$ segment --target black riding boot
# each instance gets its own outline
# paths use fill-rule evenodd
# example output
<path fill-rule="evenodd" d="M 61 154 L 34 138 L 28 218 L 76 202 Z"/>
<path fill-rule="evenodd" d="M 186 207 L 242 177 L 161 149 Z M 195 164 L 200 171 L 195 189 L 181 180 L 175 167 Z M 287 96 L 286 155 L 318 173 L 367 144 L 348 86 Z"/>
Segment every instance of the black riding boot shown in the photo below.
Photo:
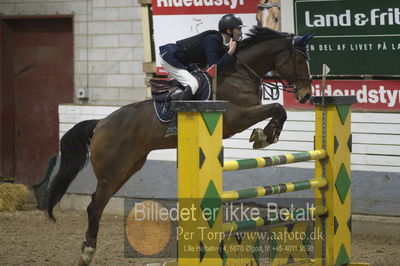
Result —
<path fill-rule="evenodd" d="M 186 86 L 181 89 L 180 88 L 175 90 L 175 91 L 171 93 L 170 97 L 171 101 L 189 100 L 192 100 L 193 96 L 193 94 L 190 86 Z"/>

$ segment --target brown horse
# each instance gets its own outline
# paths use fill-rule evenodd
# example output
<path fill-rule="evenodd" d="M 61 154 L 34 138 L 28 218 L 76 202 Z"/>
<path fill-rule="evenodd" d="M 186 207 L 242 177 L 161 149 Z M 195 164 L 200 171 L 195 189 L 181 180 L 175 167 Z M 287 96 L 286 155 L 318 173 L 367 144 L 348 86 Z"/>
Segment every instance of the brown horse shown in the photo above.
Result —
<path fill-rule="evenodd" d="M 97 186 L 91 202 L 87 208 L 88 218 L 88 227 L 85 240 L 82 245 L 82 254 L 79 261 L 79 265 L 89 265 L 95 251 L 100 218 L 105 207 L 109 200 L 125 183 L 129 178 L 143 166 L 149 153 L 153 150 L 173 148 L 177 148 L 177 136 L 164 137 L 168 125 L 159 121 L 156 117 L 152 101 L 147 100 L 122 107 L 105 118 L 100 120 L 89 120 L 78 123 L 62 137 L 60 145 L 61 153 L 61 164 L 58 172 L 51 184 L 48 191 L 48 216 L 54 220 L 53 209 L 56 204 L 62 197 L 70 184 L 85 164 L 90 148 L 90 158 L 97 181 Z M 218 84 L 217 99 L 229 101 L 229 106 L 224 115 L 223 131 L 224 139 L 246 129 L 260 121 L 271 118 L 270 122 L 263 130 L 259 129 L 252 139 L 256 148 L 264 147 L 277 141 L 286 118 L 286 112 L 280 104 L 261 105 L 261 94 L 260 79 L 269 71 L 274 70 L 292 86 L 292 91 L 299 102 L 304 103 L 310 98 L 311 90 L 311 83 L 306 48 L 306 44 L 311 38 L 310 36 L 298 37 L 264 28 L 254 27 L 246 40 L 241 41 L 237 55 L 239 59 L 219 75 Z"/>

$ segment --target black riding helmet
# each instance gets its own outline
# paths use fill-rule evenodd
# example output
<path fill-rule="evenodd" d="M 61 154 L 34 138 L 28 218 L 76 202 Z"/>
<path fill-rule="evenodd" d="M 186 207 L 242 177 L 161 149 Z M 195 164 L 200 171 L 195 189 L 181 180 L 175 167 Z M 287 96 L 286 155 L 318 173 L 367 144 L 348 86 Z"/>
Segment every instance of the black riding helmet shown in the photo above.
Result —
<path fill-rule="evenodd" d="M 237 27 L 244 27 L 243 23 L 240 17 L 235 14 L 226 14 L 228 15 L 224 15 L 220 20 L 218 26 L 218 28 L 220 32 L 224 32 L 228 29 L 231 29 Z"/>

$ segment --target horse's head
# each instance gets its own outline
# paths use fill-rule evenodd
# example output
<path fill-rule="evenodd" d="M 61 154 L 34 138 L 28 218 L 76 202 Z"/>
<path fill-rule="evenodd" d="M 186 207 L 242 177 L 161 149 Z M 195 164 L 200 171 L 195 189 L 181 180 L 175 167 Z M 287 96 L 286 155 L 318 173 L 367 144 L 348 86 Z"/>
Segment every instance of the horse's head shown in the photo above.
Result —
<path fill-rule="evenodd" d="M 312 92 L 311 87 L 311 78 L 309 66 L 309 58 L 306 46 L 308 42 L 313 38 L 313 34 L 308 34 L 302 37 L 294 37 L 291 46 L 290 51 L 285 51 L 281 56 L 277 56 L 275 64 L 276 70 L 284 79 L 288 80 L 289 84 L 289 88 L 293 88 L 293 91 L 297 100 L 301 103 L 306 103 L 311 96 Z"/>

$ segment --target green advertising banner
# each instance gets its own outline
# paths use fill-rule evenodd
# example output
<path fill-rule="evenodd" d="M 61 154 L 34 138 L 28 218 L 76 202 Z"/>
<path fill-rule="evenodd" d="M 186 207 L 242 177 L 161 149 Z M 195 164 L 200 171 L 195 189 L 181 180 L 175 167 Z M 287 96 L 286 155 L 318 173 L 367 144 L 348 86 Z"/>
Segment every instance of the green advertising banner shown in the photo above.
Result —
<path fill-rule="evenodd" d="M 311 58 L 311 71 L 313 75 L 321 75 L 323 63 L 328 64 L 331 70 L 330 74 L 339 75 L 393 75 L 400 76 L 400 0 L 381 0 L 377 1 L 355 0 L 294 0 L 295 31 L 296 35 L 303 35 L 310 32 L 315 34 L 314 39 L 310 42 L 309 47 Z"/>

